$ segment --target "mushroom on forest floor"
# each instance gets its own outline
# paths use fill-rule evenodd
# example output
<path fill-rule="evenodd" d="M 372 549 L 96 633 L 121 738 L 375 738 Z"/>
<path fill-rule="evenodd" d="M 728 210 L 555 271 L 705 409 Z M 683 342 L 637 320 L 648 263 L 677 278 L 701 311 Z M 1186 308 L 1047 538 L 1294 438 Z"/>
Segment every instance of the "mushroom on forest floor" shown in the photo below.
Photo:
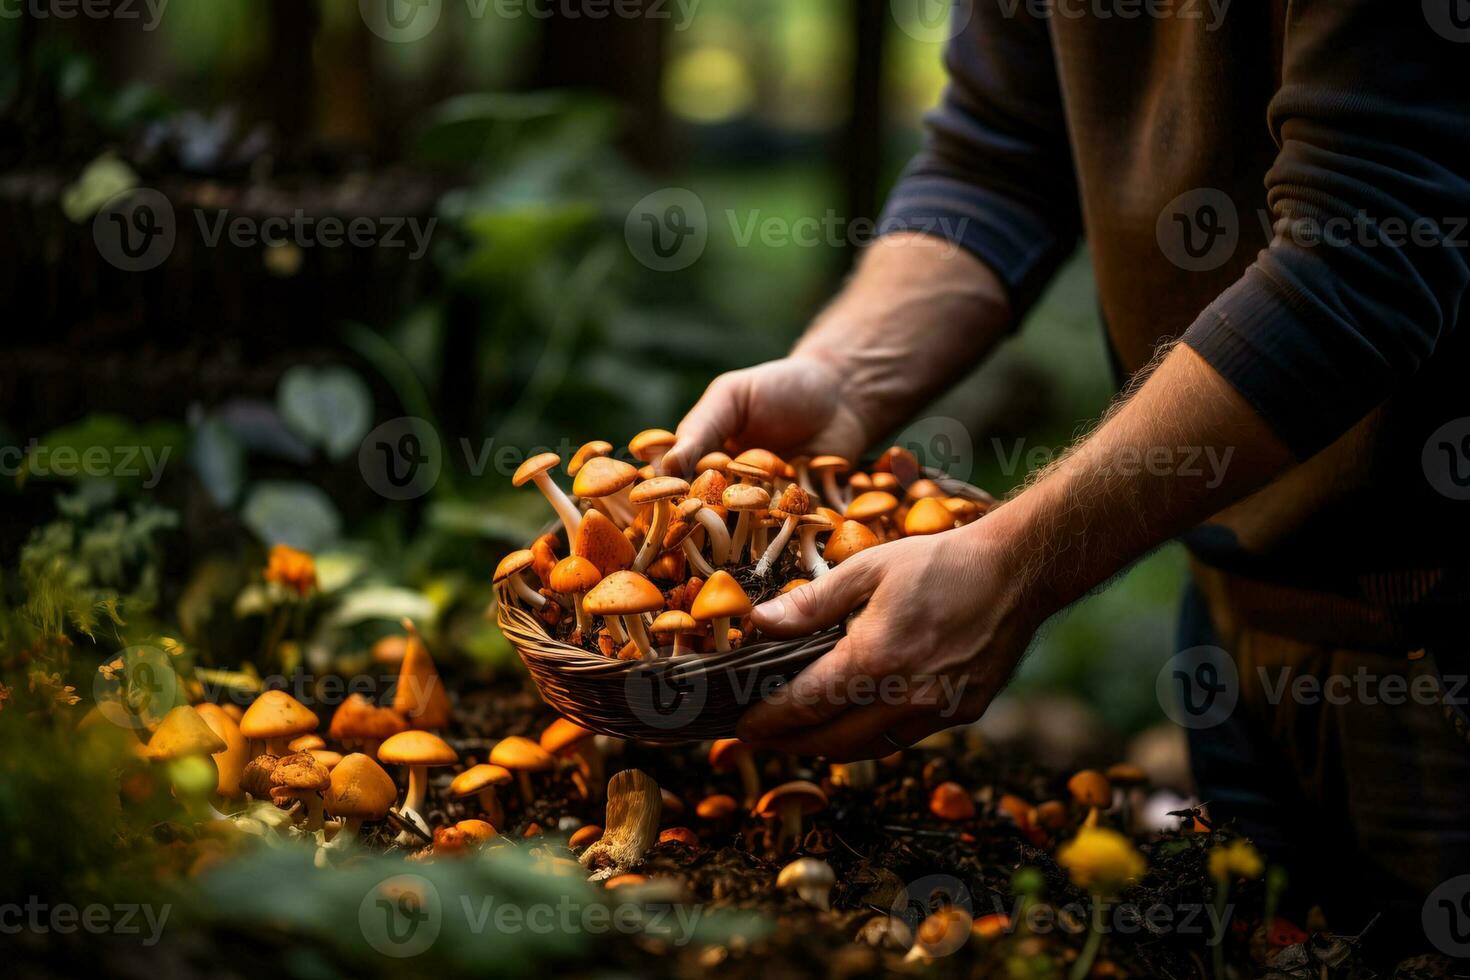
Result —
<path fill-rule="evenodd" d="M 716 739 L 711 746 L 708 757 L 709 764 L 716 772 L 734 770 L 739 772 L 742 784 L 745 806 L 754 808 L 760 795 L 760 783 L 753 752 L 749 745 L 737 738 Z"/>
<path fill-rule="evenodd" d="M 279 807 L 285 808 L 288 801 L 299 800 L 304 804 L 305 816 L 303 827 L 310 834 L 322 828 L 323 801 L 322 793 L 331 787 L 330 773 L 307 752 L 299 752 L 282 757 L 271 773 L 271 800 Z"/>
<path fill-rule="evenodd" d="M 450 765 L 458 761 L 458 755 L 454 749 L 437 736 L 422 730 L 409 730 L 393 736 L 383 742 L 378 751 L 379 761 L 388 764 L 408 766 L 409 772 L 408 788 L 400 812 L 404 817 L 420 824 L 424 823 L 421 813 L 426 799 L 428 786 L 427 768 Z M 416 842 L 414 836 L 405 831 L 396 839 L 400 845 L 407 846 Z"/>
<path fill-rule="evenodd" d="M 208 801 L 208 796 L 218 788 L 219 771 L 213 755 L 227 751 L 227 742 L 217 735 L 193 707 L 181 705 L 170 710 L 160 723 L 144 751 L 148 758 L 156 762 L 169 764 L 174 793 L 192 812 L 202 818 L 225 819 Z"/>
<path fill-rule="evenodd" d="M 555 765 L 553 756 L 535 742 L 520 736 L 509 736 L 499 741 L 491 750 L 490 763 L 504 768 L 515 774 L 524 804 L 528 806 L 535 800 L 530 780 L 530 773 L 550 771 Z"/>
<path fill-rule="evenodd" d="M 558 718 L 540 735 L 539 746 L 555 757 L 569 757 L 574 760 L 586 786 L 588 798 L 597 798 L 603 790 L 606 778 L 602 754 L 596 743 L 595 733 L 564 718 Z"/>
<path fill-rule="evenodd" d="M 450 795 L 461 799 L 474 797 L 491 824 L 498 827 L 504 825 L 504 813 L 495 787 L 511 782 L 513 778 L 511 771 L 501 765 L 491 764 L 478 764 L 456 775 L 450 786 Z"/>
<path fill-rule="evenodd" d="M 317 716 L 289 694 L 279 690 L 269 690 L 262 693 L 245 712 L 239 724 L 240 732 L 252 742 L 250 755 L 263 754 L 254 743 L 264 742 L 263 752 L 279 756 L 285 754 L 290 740 L 300 735 L 315 731 L 319 724 Z"/>
<path fill-rule="evenodd" d="M 608 783 L 605 829 L 601 837 L 587 848 L 579 858 L 583 867 L 595 872 L 592 881 L 610 878 L 639 863 L 656 840 L 662 809 L 661 793 L 658 784 L 647 774 L 635 768 L 616 773 Z"/>
<path fill-rule="evenodd" d="M 407 722 L 394 710 L 376 705 L 364 695 L 354 691 L 335 709 L 327 733 L 332 740 L 350 748 L 356 748 L 371 756 L 375 755 L 382 741 L 409 728 Z"/>
<path fill-rule="evenodd" d="M 777 887 L 782 890 L 794 890 L 803 901 L 824 911 L 830 910 L 830 892 L 836 880 L 833 870 L 826 862 L 810 857 L 802 857 L 783 867 L 777 876 Z"/>
<path fill-rule="evenodd" d="M 240 732 L 238 724 L 218 705 L 206 702 L 196 706 L 197 713 L 216 735 L 225 742 L 225 750 L 214 754 L 213 758 L 218 772 L 216 791 L 219 796 L 228 800 L 236 800 L 244 794 L 240 784 L 244 769 L 249 760 L 248 739 Z"/>
<path fill-rule="evenodd" d="M 826 807 L 828 801 L 824 792 L 813 783 L 803 780 L 795 780 L 777 786 L 763 795 L 756 806 L 756 814 L 767 819 L 775 818 L 781 821 L 777 847 L 784 852 L 801 840 L 802 817 L 817 813 Z"/>
<path fill-rule="evenodd" d="M 402 662 L 394 694 L 392 709 L 406 721 L 410 728 L 428 730 L 442 729 L 448 727 L 451 717 L 451 709 L 446 687 L 422 638 L 412 621 L 405 617 L 401 622 L 409 637 L 409 644 Z"/>

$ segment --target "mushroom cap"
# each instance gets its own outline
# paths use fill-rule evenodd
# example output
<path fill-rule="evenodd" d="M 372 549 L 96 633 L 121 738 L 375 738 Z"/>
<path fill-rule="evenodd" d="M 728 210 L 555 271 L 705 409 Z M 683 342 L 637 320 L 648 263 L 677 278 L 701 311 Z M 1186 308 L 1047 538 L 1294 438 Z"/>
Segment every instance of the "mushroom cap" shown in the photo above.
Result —
<path fill-rule="evenodd" d="M 690 490 L 690 483 L 676 477 L 656 477 L 638 484 L 631 492 L 629 499 L 636 506 L 641 506 L 658 501 L 686 496 Z"/>
<path fill-rule="evenodd" d="M 871 468 L 874 473 L 890 473 L 901 479 L 911 478 L 919 472 L 919 461 L 912 451 L 904 447 L 895 445 L 888 448 L 878 457 Z"/>
<path fill-rule="evenodd" d="M 632 615 L 659 610 L 664 607 L 664 597 L 657 587 L 645 577 L 633 571 L 617 571 L 606 577 L 584 597 L 584 608 L 595 616 Z"/>
<path fill-rule="evenodd" d="M 420 730 L 407 730 L 394 735 L 385 740 L 378 749 L 378 759 L 383 763 L 414 766 L 440 766 L 453 764 L 458 761 L 458 753 L 439 737 L 429 732 Z"/>
<path fill-rule="evenodd" d="M 592 440 L 582 445 L 573 455 L 567 466 L 568 474 L 574 477 L 590 459 L 612 455 L 615 447 L 609 442 L 602 440 Z"/>
<path fill-rule="evenodd" d="M 741 617 L 752 611 L 753 607 L 750 599 L 735 579 L 726 571 L 722 569 L 716 571 L 705 583 L 694 600 L 690 612 L 694 619 L 703 622 L 726 617 Z"/>
<path fill-rule="evenodd" d="M 964 820 L 972 818 L 976 812 L 974 802 L 964 788 L 958 783 L 949 781 L 938 784 L 931 793 L 930 802 L 930 812 L 943 820 Z"/>
<path fill-rule="evenodd" d="M 458 798 L 472 796 L 486 789 L 505 784 L 512 780 L 513 776 L 510 770 L 501 765 L 482 763 L 465 770 L 456 776 L 450 786 L 450 794 Z"/>
<path fill-rule="evenodd" d="M 826 862 L 812 857 L 803 857 L 791 862 L 782 868 L 778 875 L 777 884 L 778 889 L 786 890 L 802 887 L 831 887 L 836 881 L 834 870 Z"/>
<path fill-rule="evenodd" d="M 756 814 L 768 818 L 778 816 L 781 808 L 784 804 L 799 803 L 803 815 L 810 815 L 820 811 L 826 807 L 828 802 L 825 793 L 813 782 L 802 780 L 795 780 L 780 785 L 766 792 L 760 799 L 756 807 Z"/>
<path fill-rule="evenodd" d="M 335 751 L 326 749 L 313 749 L 308 752 L 316 761 L 330 772 L 341 762 L 343 755 Z"/>
<path fill-rule="evenodd" d="M 873 472 L 872 477 L 872 485 L 875 490 L 894 492 L 902 490 L 902 483 L 892 472 Z"/>
<path fill-rule="evenodd" d="M 970 522 L 986 511 L 980 504 L 975 501 L 960 497 L 946 497 L 941 502 L 962 522 Z"/>
<path fill-rule="evenodd" d="M 658 843 L 673 841 L 680 843 L 688 847 L 699 848 L 699 838 L 690 828 L 679 826 L 664 829 L 658 836 Z"/>
<path fill-rule="evenodd" d="M 240 731 L 237 723 L 225 710 L 216 704 L 205 702 L 196 706 L 196 711 L 213 732 L 226 743 L 226 749 L 213 755 L 218 773 L 217 793 L 226 798 L 235 798 L 241 794 L 240 781 L 244 768 L 249 761 L 248 741 Z"/>
<path fill-rule="evenodd" d="M 330 787 L 330 772 L 307 752 L 300 752 L 281 757 L 271 773 L 271 783 L 273 788 L 277 787 L 292 790 L 321 791 Z"/>
<path fill-rule="evenodd" d="M 348 754 L 331 770 L 330 785 L 325 798 L 325 811 L 333 816 L 378 820 L 383 818 L 396 800 L 397 790 L 391 777 L 375 760 L 363 753 Z"/>
<path fill-rule="evenodd" d="M 685 517 L 681 516 L 669 522 L 662 545 L 662 551 L 668 552 L 679 546 L 701 526 L 697 523 Z M 691 503 L 697 508 L 702 506 L 699 501 L 686 501 L 686 505 Z"/>
<path fill-rule="evenodd" d="M 947 495 L 941 486 L 930 478 L 921 478 L 910 484 L 907 490 L 907 496 L 912 499 L 931 498 L 943 498 Z"/>
<path fill-rule="evenodd" d="M 880 490 L 871 490 L 856 497 L 848 506 L 844 516 L 849 519 L 864 522 L 876 520 L 893 512 L 899 505 L 899 501 L 890 493 Z"/>
<path fill-rule="evenodd" d="M 510 736 L 501 740 L 495 745 L 490 754 L 490 762 L 509 770 L 537 772 L 551 769 L 555 763 L 553 756 L 534 741 L 520 736 Z"/>
<path fill-rule="evenodd" d="M 391 634 L 380 638 L 375 642 L 372 648 L 372 658 L 375 663 L 395 665 L 400 664 L 407 651 L 408 643 L 408 637 L 401 634 Z"/>
<path fill-rule="evenodd" d="M 553 568 L 549 582 L 550 588 L 557 592 L 567 595 L 586 592 L 602 580 L 602 574 L 595 564 L 583 557 L 574 555 L 563 559 Z"/>
<path fill-rule="evenodd" d="M 814 515 L 826 517 L 833 528 L 840 527 L 845 520 L 842 514 L 832 508 L 825 506 L 819 506 L 814 510 Z"/>
<path fill-rule="evenodd" d="M 745 477 L 769 481 L 785 472 L 785 464 L 779 457 L 767 450 L 757 448 L 744 451 L 734 458 L 727 466 L 728 472 Z"/>
<path fill-rule="evenodd" d="M 569 751 L 582 742 L 593 737 L 594 733 L 565 718 L 556 718 L 542 733 L 539 740 L 540 747 L 555 756 Z"/>
<path fill-rule="evenodd" d="M 594 824 L 587 824 L 575 831 L 568 840 L 568 847 L 577 848 L 589 845 L 602 837 L 604 830 L 602 826 Z"/>
<path fill-rule="evenodd" d="M 227 742 L 205 721 L 193 707 L 181 705 L 170 710 L 156 729 L 145 750 L 148 757 L 160 761 L 170 761 L 195 756 L 212 755 L 223 752 L 228 748 Z"/>
<path fill-rule="evenodd" d="M 829 517 L 821 513 L 810 513 L 801 515 L 798 524 L 798 529 L 815 529 L 815 533 L 822 533 L 833 530 L 836 525 Z"/>
<path fill-rule="evenodd" d="M 1148 774 L 1143 768 L 1127 763 L 1117 763 L 1108 767 L 1104 774 L 1112 785 L 1122 788 L 1129 788 L 1142 785 L 1148 782 Z"/>
<path fill-rule="evenodd" d="M 725 738 L 715 740 L 712 744 L 709 752 L 708 759 L 710 766 L 717 771 L 722 771 L 734 768 L 742 757 L 748 757 L 752 756 L 752 751 L 748 745 L 738 738 Z"/>
<path fill-rule="evenodd" d="M 361 739 L 385 739 L 407 729 L 407 722 L 392 709 L 375 706 L 365 695 L 354 692 L 338 706 L 332 717 L 328 733 L 333 740 L 339 741 Z"/>
<path fill-rule="evenodd" d="M 731 462 L 731 456 L 721 451 L 712 451 L 701 457 L 695 467 L 696 473 L 701 474 L 712 471 L 724 471 Z"/>
<path fill-rule="evenodd" d="M 497 584 L 513 575 L 525 570 L 533 565 L 535 560 L 533 552 L 529 549 L 520 549 L 505 556 L 498 565 L 494 573 L 492 582 Z"/>
<path fill-rule="evenodd" d="M 636 551 L 631 543 L 617 526 L 598 510 L 590 510 L 585 513 L 578 530 L 572 548 L 573 554 L 585 558 L 597 567 L 603 576 L 631 567 L 636 557 Z"/>
<path fill-rule="evenodd" d="M 770 506 L 770 494 L 763 488 L 750 484 L 731 484 L 723 491 L 721 502 L 723 506 L 733 511 L 749 511 L 765 509 Z"/>
<path fill-rule="evenodd" d="M 315 749 L 324 749 L 327 741 L 314 732 L 299 736 L 289 742 L 287 747 L 291 753 L 308 752 Z"/>
<path fill-rule="evenodd" d="M 1098 771 L 1085 769 L 1077 772 L 1068 781 L 1068 789 L 1079 804 L 1091 807 L 1108 807 L 1112 801 L 1112 788 L 1107 777 Z"/>
<path fill-rule="evenodd" d="M 641 431 L 630 440 L 628 447 L 633 456 L 643 462 L 650 462 L 658 456 L 668 451 L 677 441 L 675 434 L 665 429 L 654 428 Z"/>
<path fill-rule="evenodd" d="M 400 667 L 399 675 L 394 691 L 393 710 L 403 717 L 410 726 L 423 729 L 443 728 L 449 724 L 451 712 L 447 691 L 427 647 L 411 622 L 405 619 L 405 625 L 409 632 L 409 647 Z"/>
<path fill-rule="evenodd" d="M 738 805 L 734 798 L 726 794 L 714 794 L 700 801 L 696 807 L 696 813 L 701 819 L 710 820 L 719 820 L 727 818 L 736 812 Z"/>
<path fill-rule="evenodd" d="M 872 490 L 874 488 L 872 478 L 866 473 L 859 471 L 854 473 L 849 477 L 848 484 L 849 490 L 858 493 Z"/>
<path fill-rule="evenodd" d="M 561 458 L 555 453 L 547 452 L 532 456 L 521 464 L 512 476 L 512 483 L 514 487 L 519 487 L 530 481 L 560 464 Z"/>
<path fill-rule="evenodd" d="M 574 479 L 573 491 L 576 496 L 583 498 L 599 498 L 617 493 L 632 484 L 637 477 L 637 469 L 628 463 L 609 457 L 596 457 L 586 462 Z"/>
<path fill-rule="evenodd" d="M 800 517 L 809 513 L 812 506 L 811 497 L 804 489 L 797 484 L 793 483 L 787 486 L 778 500 L 772 507 L 772 512 L 783 517 Z"/>
<path fill-rule="evenodd" d="M 499 833 L 493 825 L 484 820 L 471 818 L 459 821 L 454 825 L 455 829 L 477 843 L 483 843 L 498 837 Z"/>
<path fill-rule="evenodd" d="M 699 629 L 699 623 L 688 613 L 681 610 L 667 610 L 659 615 L 654 621 L 651 628 L 654 633 L 675 634 L 692 632 Z"/>
<path fill-rule="evenodd" d="M 819 455 L 812 458 L 807 464 L 810 471 L 819 474 L 828 470 L 838 473 L 848 472 L 851 468 L 851 464 L 847 459 L 833 455 Z"/>
<path fill-rule="evenodd" d="M 270 690 L 261 694 L 246 711 L 239 724 L 242 734 L 251 739 L 268 739 L 287 738 L 313 731 L 319 726 L 319 720 L 316 715 L 284 691 Z"/>
<path fill-rule="evenodd" d="M 910 508 L 904 520 L 904 530 L 907 535 L 926 535 L 940 533 L 951 529 L 955 526 L 956 516 L 943 503 L 933 497 L 925 497 L 917 500 Z"/>
<path fill-rule="evenodd" d="M 690 496 L 709 506 L 723 506 L 723 495 L 730 483 L 719 470 L 710 469 L 703 472 L 690 484 Z"/>
<path fill-rule="evenodd" d="M 830 536 L 823 554 L 824 558 L 835 565 L 868 548 L 875 546 L 879 543 L 877 538 L 862 522 L 855 520 L 845 520 Z"/>

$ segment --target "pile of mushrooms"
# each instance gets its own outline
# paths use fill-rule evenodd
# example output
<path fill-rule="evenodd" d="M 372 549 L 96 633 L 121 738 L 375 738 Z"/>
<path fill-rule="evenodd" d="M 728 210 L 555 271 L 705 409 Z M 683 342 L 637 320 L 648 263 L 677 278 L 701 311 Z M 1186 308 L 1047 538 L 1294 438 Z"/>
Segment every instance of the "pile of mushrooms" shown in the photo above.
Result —
<path fill-rule="evenodd" d="M 541 453 L 526 461 L 513 476 L 514 485 L 534 484 L 559 516 L 564 535 L 545 534 L 530 547 L 507 555 L 493 574 L 501 599 L 536 613 L 559 638 L 612 658 L 641 660 L 728 651 L 751 641 L 751 591 L 787 590 L 814 579 L 857 553 L 902 537 L 940 533 L 980 519 L 994 502 L 955 495 L 924 475 L 913 453 L 898 446 L 885 451 L 865 472 L 840 457 L 826 455 L 786 461 L 765 449 L 751 448 L 733 457 L 716 451 L 699 460 L 689 480 L 656 471 L 676 437 L 664 429 L 649 429 L 630 439 L 627 461 L 616 457 L 612 444 L 599 440 L 584 444 L 567 463 L 570 494 L 552 479 L 563 460 L 556 453 Z"/>

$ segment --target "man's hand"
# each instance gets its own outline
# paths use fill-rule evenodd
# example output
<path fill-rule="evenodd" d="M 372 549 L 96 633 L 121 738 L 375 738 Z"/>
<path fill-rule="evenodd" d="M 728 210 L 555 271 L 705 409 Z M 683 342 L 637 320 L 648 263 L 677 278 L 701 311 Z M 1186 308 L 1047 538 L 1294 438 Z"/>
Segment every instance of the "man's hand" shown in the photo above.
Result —
<path fill-rule="evenodd" d="M 798 637 L 841 622 L 856 608 L 843 640 L 773 697 L 751 709 L 740 722 L 739 737 L 758 746 L 846 761 L 884 756 L 942 729 L 976 720 L 1009 678 L 1040 620 L 1023 604 L 1014 555 L 1007 551 L 1001 510 L 992 518 L 933 537 L 908 538 L 862 551 L 812 583 L 755 609 L 756 627 L 775 637 Z"/>

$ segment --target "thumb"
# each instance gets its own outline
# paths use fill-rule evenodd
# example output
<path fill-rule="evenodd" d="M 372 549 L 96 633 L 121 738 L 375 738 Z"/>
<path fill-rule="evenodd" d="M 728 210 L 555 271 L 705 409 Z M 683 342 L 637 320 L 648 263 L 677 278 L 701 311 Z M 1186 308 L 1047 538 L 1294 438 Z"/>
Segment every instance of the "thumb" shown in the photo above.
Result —
<path fill-rule="evenodd" d="M 699 459 L 708 452 L 722 447 L 727 439 L 739 432 L 743 423 L 741 397 L 729 375 L 725 375 L 715 379 L 677 427 L 675 444 L 663 458 L 660 469 L 663 474 L 692 478 Z"/>
<path fill-rule="evenodd" d="M 881 580 L 881 564 L 868 557 L 876 548 L 849 558 L 830 572 L 801 587 L 756 607 L 752 614 L 755 625 L 761 632 L 777 637 L 792 637 L 803 636 L 842 622 L 848 614 L 867 601 Z"/>

